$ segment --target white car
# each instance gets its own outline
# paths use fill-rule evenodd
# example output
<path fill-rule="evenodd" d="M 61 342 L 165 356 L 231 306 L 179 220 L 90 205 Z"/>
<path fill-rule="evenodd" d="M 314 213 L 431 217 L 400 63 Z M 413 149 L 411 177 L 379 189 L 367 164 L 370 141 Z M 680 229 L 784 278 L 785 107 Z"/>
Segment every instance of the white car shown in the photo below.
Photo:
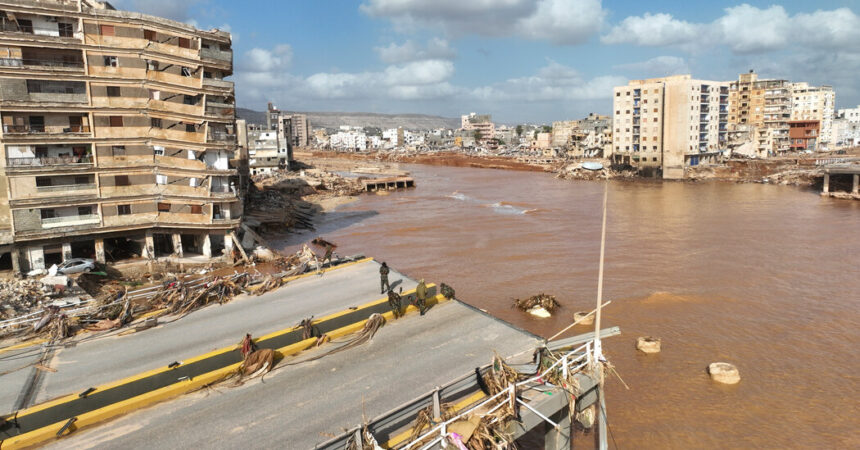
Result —
<path fill-rule="evenodd" d="M 62 274 L 70 274 L 88 272 L 95 269 L 95 264 L 93 259 L 83 258 L 74 258 L 62 262 L 57 268 L 57 273 Z"/>

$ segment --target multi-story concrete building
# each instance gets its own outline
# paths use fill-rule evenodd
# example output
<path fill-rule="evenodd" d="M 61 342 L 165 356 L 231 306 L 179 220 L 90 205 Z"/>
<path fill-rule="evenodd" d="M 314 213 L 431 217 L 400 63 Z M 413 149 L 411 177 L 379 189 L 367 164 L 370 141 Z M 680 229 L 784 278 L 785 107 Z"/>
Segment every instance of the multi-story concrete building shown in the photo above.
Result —
<path fill-rule="evenodd" d="M 837 113 L 837 118 L 846 120 L 853 123 L 860 123 L 860 105 L 857 106 L 859 107 L 853 108 L 839 109 Z"/>
<path fill-rule="evenodd" d="M 788 133 L 789 127 L 788 122 L 791 118 L 791 84 L 788 80 L 766 79 L 759 80 L 755 72 L 751 71 L 745 74 L 740 74 L 738 80 L 731 82 L 729 89 L 729 101 L 730 111 L 728 119 L 729 123 L 734 124 L 751 126 L 750 135 L 755 137 L 754 143 L 758 146 L 753 153 L 760 155 L 772 155 L 776 153 L 788 151 L 790 147 Z"/>
<path fill-rule="evenodd" d="M 246 130 L 249 162 L 249 170 L 252 175 L 267 174 L 286 169 L 288 160 L 286 151 L 282 151 L 277 130 L 267 130 L 264 126 L 258 125 L 248 125 Z"/>
<path fill-rule="evenodd" d="M 791 140 L 791 151 L 803 151 L 807 150 L 812 151 L 816 150 L 817 145 L 820 134 L 820 121 L 816 120 L 800 120 L 789 122 L 789 137 Z"/>
<path fill-rule="evenodd" d="M 10 255 L 9 263 L 18 271 L 41 269 L 72 257 L 92 257 L 101 262 L 129 253 L 145 256 L 202 254 L 211 257 L 232 246 L 225 236 L 237 227 L 243 209 L 237 189 L 234 83 L 222 79 L 232 74 L 231 34 L 217 30 L 202 31 L 188 25 L 152 16 L 115 10 L 108 3 L 91 0 L 0 0 L 0 114 L 2 118 L 0 173 L 0 252 Z"/>
<path fill-rule="evenodd" d="M 726 147 L 727 133 L 729 82 L 695 80 L 689 75 L 677 75 L 661 78 L 630 81 L 628 85 L 614 88 L 613 101 L 613 162 L 631 164 L 646 173 L 661 174 L 663 178 L 683 178 L 684 167 L 697 165 L 702 162 L 716 159 L 722 149 Z"/>
<path fill-rule="evenodd" d="M 465 131 L 471 131 L 476 137 L 479 142 L 483 144 L 490 140 L 495 138 L 495 125 L 492 121 L 491 115 L 478 115 L 475 113 L 469 113 L 471 114 L 461 116 L 461 129 Z"/>
<path fill-rule="evenodd" d="M 792 98 L 791 121 L 816 121 L 820 122 L 819 131 L 819 145 L 825 147 L 835 141 L 832 126 L 835 109 L 835 93 L 831 86 L 813 87 L 804 82 L 792 84 Z"/>

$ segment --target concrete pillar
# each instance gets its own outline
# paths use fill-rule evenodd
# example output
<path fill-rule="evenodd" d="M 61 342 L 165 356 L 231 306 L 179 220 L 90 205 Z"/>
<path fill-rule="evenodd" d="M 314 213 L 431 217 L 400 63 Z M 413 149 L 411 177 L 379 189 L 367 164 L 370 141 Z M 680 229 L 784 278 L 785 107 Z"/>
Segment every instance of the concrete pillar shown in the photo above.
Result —
<path fill-rule="evenodd" d="M 211 240 L 209 234 L 205 234 L 203 237 L 202 249 L 202 253 L 205 257 L 210 258 L 212 258 Z"/>
<path fill-rule="evenodd" d="M 104 239 L 95 239 L 95 258 L 98 263 L 105 264 L 106 262 L 104 243 Z"/>
<path fill-rule="evenodd" d="M 37 247 L 32 247 L 28 248 L 27 255 L 28 260 L 29 264 L 31 270 L 41 270 L 45 269 L 44 252 L 43 247 L 39 246 Z"/>
<path fill-rule="evenodd" d="M 18 247 L 12 248 L 10 256 L 11 256 L 13 271 L 16 275 L 17 274 L 21 273 L 21 268 L 20 253 Z"/>
<path fill-rule="evenodd" d="M 225 254 L 228 258 L 232 257 L 233 247 L 234 249 L 234 243 L 230 235 L 230 231 L 226 231 L 224 235 L 224 248 Z"/>
<path fill-rule="evenodd" d="M 146 231 L 145 238 L 144 247 L 142 251 L 142 255 L 144 258 L 153 259 L 155 258 L 154 241 L 154 236 L 152 231 Z"/>
<path fill-rule="evenodd" d="M 857 195 L 859 190 L 860 192 L 860 174 L 854 174 L 853 177 L 852 193 Z"/>
<path fill-rule="evenodd" d="M 172 238 L 173 246 L 175 255 L 180 258 L 184 256 L 183 251 L 181 238 L 181 234 L 177 233 L 173 233 Z"/>
<path fill-rule="evenodd" d="M 829 193 L 829 189 L 830 175 L 829 173 L 825 173 L 824 177 L 823 186 L 823 193 Z"/>
<path fill-rule="evenodd" d="M 569 408 L 564 408 L 549 417 L 560 426 L 557 431 L 549 422 L 544 422 L 545 428 L 545 441 L 544 450 L 566 450 L 570 449 L 571 443 L 571 420 L 569 412 Z"/>
<path fill-rule="evenodd" d="M 72 258 L 72 250 L 71 243 L 63 243 L 62 246 L 62 252 L 63 262 Z"/>

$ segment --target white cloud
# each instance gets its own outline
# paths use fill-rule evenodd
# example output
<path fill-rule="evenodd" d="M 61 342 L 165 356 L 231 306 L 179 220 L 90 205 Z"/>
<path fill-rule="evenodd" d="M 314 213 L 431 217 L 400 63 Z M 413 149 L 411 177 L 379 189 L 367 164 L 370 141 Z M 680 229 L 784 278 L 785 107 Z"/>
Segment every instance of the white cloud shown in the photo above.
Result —
<path fill-rule="evenodd" d="M 543 102 L 602 99 L 607 98 L 613 87 L 627 82 L 627 78 L 614 76 L 600 76 L 590 79 L 584 79 L 575 69 L 550 60 L 547 65 L 537 71 L 536 75 L 509 79 L 503 82 L 476 88 L 471 91 L 471 95 L 474 99 L 491 101 Z"/>
<path fill-rule="evenodd" d="M 456 36 L 477 34 L 483 36 L 517 36 L 537 40 L 547 40 L 559 44 L 578 44 L 586 41 L 588 37 L 598 32 L 603 25 L 605 14 L 600 0 L 437 0 L 433 1 L 419 0 L 367 0 L 359 8 L 369 16 L 389 19 L 399 31 L 408 32 L 418 28 L 438 29 Z"/>
<path fill-rule="evenodd" d="M 244 70 L 250 72 L 259 72 L 266 73 L 281 69 L 286 69 L 290 64 L 292 60 L 292 47 L 287 44 L 282 44 L 275 47 L 271 50 L 258 48 L 254 48 L 246 52 L 240 63 L 240 67 Z"/>
<path fill-rule="evenodd" d="M 454 59 L 456 56 L 456 51 L 450 47 L 448 41 L 440 38 L 433 38 L 428 41 L 424 47 L 409 40 L 400 45 L 392 43 L 387 46 L 374 48 L 382 61 L 391 64 L 432 59 Z"/>
<path fill-rule="evenodd" d="M 620 24 L 613 27 L 609 33 L 601 37 L 601 42 L 608 44 L 634 44 L 646 46 L 662 46 L 680 44 L 684 43 L 696 37 L 698 26 L 687 22 L 675 19 L 669 14 L 662 13 L 654 14 L 646 13 L 641 17 L 633 16 L 625 18 Z"/>
<path fill-rule="evenodd" d="M 523 37 L 538 40 L 546 40 L 558 44 L 579 44 L 587 41 L 589 37 L 599 32 L 603 25 L 606 13 L 602 8 L 601 0 L 545 0 L 538 3 L 537 9 L 534 14 L 519 21 L 516 28 Z"/>
<path fill-rule="evenodd" d="M 601 38 L 601 42 L 608 44 L 632 44 L 642 46 L 677 46 L 688 49 L 717 45 L 724 45 L 737 54 L 764 53 L 794 47 L 812 47 L 837 51 L 860 52 L 860 18 L 849 8 L 841 8 L 829 11 L 819 10 L 812 13 L 799 13 L 792 16 L 781 5 L 773 5 L 766 8 L 759 8 L 746 3 L 737 6 L 726 8 L 723 15 L 710 23 L 693 23 L 677 19 L 669 14 L 661 13 L 627 17 Z"/>
<path fill-rule="evenodd" d="M 684 74 L 691 73 L 690 67 L 684 58 L 673 56 L 658 56 L 645 61 L 623 64 L 614 66 L 615 69 L 634 73 L 638 77 L 646 76 L 651 77 L 665 76 L 671 74 Z"/>

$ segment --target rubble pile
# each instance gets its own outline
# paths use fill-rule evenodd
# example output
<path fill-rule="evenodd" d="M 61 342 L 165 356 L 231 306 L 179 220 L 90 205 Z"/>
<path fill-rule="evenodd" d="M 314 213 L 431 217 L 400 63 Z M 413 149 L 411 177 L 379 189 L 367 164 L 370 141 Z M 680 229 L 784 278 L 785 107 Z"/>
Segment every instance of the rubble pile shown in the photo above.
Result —
<path fill-rule="evenodd" d="M 364 191 L 360 178 L 347 178 L 325 171 L 312 169 L 303 171 L 299 174 L 292 173 L 286 174 L 258 175 L 254 177 L 254 182 L 249 192 L 244 216 L 245 224 L 262 232 L 279 231 L 289 228 L 313 229 L 312 219 L 321 209 L 313 202 L 323 198 L 354 196 Z"/>
<path fill-rule="evenodd" d="M 4 320 L 10 318 L 29 313 L 42 307 L 43 302 L 50 300 L 50 294 L 53 292 L 51 287 L 43 285 L 40 281 L 32 279 L 21 280 L 0 281 L 0 320 Z"/>
<path fill-rule="evenodd" d="M 512 306 L 523 311 L 529 311 L 534 308 L 538 307 L 542 308 L 548 312 L 552 313 L 561 306 L 554 296 L 542 293 L 523 299 L 515 299 Z"/>

